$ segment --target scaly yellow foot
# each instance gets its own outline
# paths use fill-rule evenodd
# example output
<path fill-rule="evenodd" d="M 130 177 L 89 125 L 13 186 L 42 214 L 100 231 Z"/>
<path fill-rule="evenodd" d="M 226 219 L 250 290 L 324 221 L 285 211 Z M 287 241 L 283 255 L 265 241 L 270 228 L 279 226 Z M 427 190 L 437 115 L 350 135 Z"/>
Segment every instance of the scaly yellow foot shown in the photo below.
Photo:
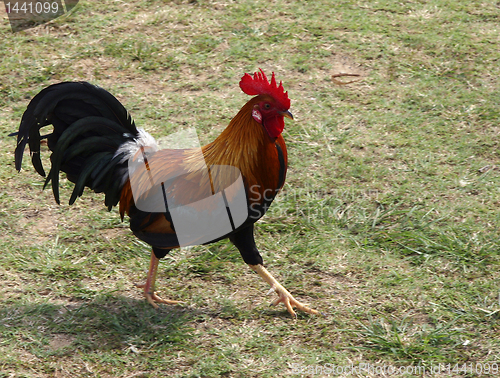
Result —
<path fill-rule="evenodd" d="M 136 284 L 135 286 L 138 288 L 143 288 L 144 290 L 144 295 L 147 301 L 155 308 L 159 308 L 158 304 L 156 303 L 170 304 L 170 305 L 182 303 L 180 301 L 163 299 L 157 295 L 155 291 L 150 291 L 151 287 L 147 287 L 147 282 L 144 284 Z"/>
<path fill-rule="evenodd" d="M 182 302 L 178 301 L 172 300 L 167 300 L 163 299 L 157 295 L 154 291 L 155 282 L 156 278 L 159 260 L 152 251 L 151 256 L 150 265 L 147 277 L 146 283 L 142 284 L 136 284 L 136 287 L 144 289 L 144 294 L 147 301 L 155 308 L 160 308 L 156 303 L 173 304 L 177 304 Z"/>
<path fill-rule="evenodd" d="M 249 265 L 251 269 L 260 275 L 267 283 L 271 285 L 271 291 L 273 290 L 277 293 L 279 298 L 271 304 L 276 305 L 282 302 L 286 307 L 288 311 L 293 317 L 297 316 L 293 308 L 294 306 L 299 310 L 312 314 L 319 314 L 319 312 L 315 310 L 310 308 L 298 301 L 276 280 L 263 266 L 259 264 L 260 265 Z"/>
<path fill-rule="evenodd" d="M 288 311 L 293 317 L 298 317 L 292 307 L 294 307 L 301 311 L 316 315 L 320 313 L 315 310 L 308 307 L 295 299 L 285 288 L 280 285 L 277 288 L 273 287 L 274 291 L 278 294 L 279 298 L 272 303 L 272 305 L 276 305 L 280 303 L 284 303 Z"/>

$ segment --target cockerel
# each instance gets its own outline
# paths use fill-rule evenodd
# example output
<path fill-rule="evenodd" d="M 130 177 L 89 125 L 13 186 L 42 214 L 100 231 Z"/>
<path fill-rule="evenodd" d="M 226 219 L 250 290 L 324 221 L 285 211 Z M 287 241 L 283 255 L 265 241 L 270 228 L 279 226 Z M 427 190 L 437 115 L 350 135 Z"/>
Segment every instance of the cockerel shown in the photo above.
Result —
<path fill-rule="evenodd" d="M 206 244 L 227 238 L 237 247 L 244 261 L 269 284 L 279 297 L 272 304 L 284 303 L 291 316 L 296 316 L 293 308 L 313 314 L 317 312 L 296 300 L 265 268 L 254 239 L 254 223 L 263 216 L 278 192 L 284 185 L 287 168 L 287 152 L 283 137 L 284 117 L 294 119 L 289 110 L 290 102 L 281 82 L 278 86 L 273 72 L 270 82 L 261 69 L 252 75 L 245 73 L 239 84 L 243 92 L 254 97 L 245 104 L 217 139 L 201 148 L 160 149 L 152 136 L 137 127 L 125 108 L 115 97 L 103 89 L 85 82 L 65 82 L 52 85 L 44 89 L 32 99 L 23 115 L 17 136 L 15 155 L 16 170 L 20 171 L 25 147 L 28 143 L 34 169 L 46 178 L 45 185 L 51 183 L 55 201 L 59 204 L 59 173 L 65 172 L 69 181 L 75 184 L 69 202 L 70 206 L 82 194 L 85 187 L 105 194 L 105 204 L 109 210 L 118 204 L 122 220 L 128 214 L 132 233 L 153 247 L 146 282 L 140 285 L 148 302 L 157 307 L 157 303 L 175 304 L 177 301 L 163 299 L 154 292 L 159 260 L 173 249 L 183 245 Z M 201 218 L 209 225 L 216 226 L 229 219 L 232 228 L 221 228 L 184 232 L 185 224 Z M 46 177 L 40 157 L 40 145 L 44 137 L 51 152 L 51 170 Z M 54 126 L 52 132 L 42 136 L 39 130 L 50 125 Z M 210 198 L 218 198 L 224 212 L 215 211 L 217 201 L 206 201 Z"/>

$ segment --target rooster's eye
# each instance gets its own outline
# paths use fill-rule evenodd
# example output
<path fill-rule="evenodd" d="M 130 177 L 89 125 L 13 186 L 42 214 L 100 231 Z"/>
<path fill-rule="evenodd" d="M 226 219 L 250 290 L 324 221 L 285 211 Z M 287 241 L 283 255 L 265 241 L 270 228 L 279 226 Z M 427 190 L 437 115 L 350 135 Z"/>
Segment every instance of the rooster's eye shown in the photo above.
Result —
<path fill-rule="evenodd" d="M 264 106 L 265 109 L 270 109 L 270 107 L 271 107 L 269 103 L 265 103 Z"/>

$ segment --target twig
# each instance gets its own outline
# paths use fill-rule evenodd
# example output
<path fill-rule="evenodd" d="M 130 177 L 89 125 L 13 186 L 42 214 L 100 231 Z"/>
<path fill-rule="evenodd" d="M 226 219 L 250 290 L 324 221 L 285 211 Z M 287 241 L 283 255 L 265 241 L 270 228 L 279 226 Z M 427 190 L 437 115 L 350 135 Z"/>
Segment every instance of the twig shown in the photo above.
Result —
<path fill-rule="evenodd" d="M 340 85 L 345 85 L 359 81 L 362 79 L 360 74 L 344 73 L 340 73 L 332 75 L 332 80 L 335 84 Z M 358 79 L 347 82 L 343 82 L 339 80 L 336 79 L 339 77 L 358 77 Z"/>

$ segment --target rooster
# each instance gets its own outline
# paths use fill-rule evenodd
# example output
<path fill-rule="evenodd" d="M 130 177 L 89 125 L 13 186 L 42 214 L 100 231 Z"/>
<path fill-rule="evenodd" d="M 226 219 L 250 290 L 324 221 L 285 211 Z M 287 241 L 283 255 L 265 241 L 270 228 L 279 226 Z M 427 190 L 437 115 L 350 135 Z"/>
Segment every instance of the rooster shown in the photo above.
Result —
<path fill-rule="evenodd" d="M 277 86 L 274 71 L 270 81 L 262 70 L 252 75 L 245 73 L 239 84 L 243 92 L 254 97 L 245 104 L 217 139 L 201 148 L 159 149 L 156 140 L 142 129 L 138 129 L 128 112 L 116 98 L 104 89 L 85 82 L 65 82 L 52 85 L 44 89 L 32 99 L 23 115 L 17 136 L 17 147 L 15 151 L 15 167 L 20 172 L 25 147 L 28 143 L 33 166 L 40 175 L 46 178 L 45 185 L 51 184 L 55 200 L 59 204 L 59 173 L 65 172 L 68 180 L 75 184 L 68 204 L 72 205 L 87 187 L 98 193 L 104 192 L 108 211 L 118 204 L 122 220 L 128 214 L 131 229 L 135 236 L 152 246 L 150 265 L 145 283 L 136 286 L 143 289 L 146 300 L 157 308 L 157 303 L 174 304 L 179 302 L 163 299 L 155 293 L 155 283 L 159 261 L 173 249 L 183 245 L 206 244 L 227 238 L 236 246 L 245 262 L 268 283 L 278 296 L 273 305 L 283 303 L 292 316 L 296 316 L 294 308 L 312 314 L 318 313 L 295 299 L 266 269 L 254 239 L 254 223 L 262 217 L 285 182 L 287 167 L 287 151 L 282 134 L 285 118 L 294 119 L 289 110 L 290 102 L 281 82 Z M 244 199 L 244 211 L 236 213 L 237 222 L 230 217 L 232 229 L 212 235 L 204 233 L 205 239 L 191 233 L 187 242 L 180 234 L 182 228 L 173 215 L 177 209 L 207 216 L 208 204 L 192 207 L 192 203 L 204 203 L 206 191 L 210 194 L 222 193 L 228 216 L 237 199 Z M 41 140 L 46 139 L 51 152 L 51 168 L 46 176 L 40 156 Z M 217 225 L 222 218 L 209 212 L 207 224 Z M 151 205 L 153 197 L 158 198 L 159 193 L 171 200 Z M 50 125 L 54 126 L 52 132 L 42 136 L 39 130 Z M 221 174 L 217 174 L 217 167 L 227 167 Z M 174 210 L 173 201 L 178 205 Z"/>

